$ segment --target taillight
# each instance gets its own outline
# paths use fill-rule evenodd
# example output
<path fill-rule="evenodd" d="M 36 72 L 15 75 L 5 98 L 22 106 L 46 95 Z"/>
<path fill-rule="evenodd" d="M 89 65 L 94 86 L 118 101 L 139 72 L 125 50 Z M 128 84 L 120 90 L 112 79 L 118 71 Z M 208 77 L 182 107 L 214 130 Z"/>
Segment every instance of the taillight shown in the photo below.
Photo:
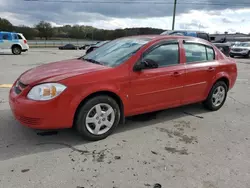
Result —
<path fill-rule="evenodd" d="M 27 40 L 24 40 L 25 45 L 27 42 Z"/>

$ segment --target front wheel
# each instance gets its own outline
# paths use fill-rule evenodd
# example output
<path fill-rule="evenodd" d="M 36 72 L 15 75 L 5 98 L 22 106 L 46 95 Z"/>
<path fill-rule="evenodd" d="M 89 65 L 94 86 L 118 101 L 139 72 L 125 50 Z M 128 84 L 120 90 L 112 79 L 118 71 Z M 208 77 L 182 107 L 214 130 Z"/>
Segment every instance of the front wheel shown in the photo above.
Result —
<path fill-rule="evenodd" d="M 218 81 L 212 88 L 205 102 L 203 103 L 206 108 L 212 111 L 216 111 L 220 109 L 223 105 L 226 99 L 227 95 L 227 93 L 228 89 L 226 83 L 222 81 Z"/>
<path fill-rule="evenodd" d="M 119 122 L 120 118 L 120 110 L 119 106 L 114 99 L 108 96 L 98 96 L 88 100 L 80 109 L 77 115 L 76 123 L 76 127 L 79 133 L 86 139 L 91 141 L 95 141 L 103 139 L 110 135 L 117 126 Z"/>
<path fill-rule="evenodd" d="M 250 58 L 250 50 L 247 55 L 243 56 L 246 58 Z"/>

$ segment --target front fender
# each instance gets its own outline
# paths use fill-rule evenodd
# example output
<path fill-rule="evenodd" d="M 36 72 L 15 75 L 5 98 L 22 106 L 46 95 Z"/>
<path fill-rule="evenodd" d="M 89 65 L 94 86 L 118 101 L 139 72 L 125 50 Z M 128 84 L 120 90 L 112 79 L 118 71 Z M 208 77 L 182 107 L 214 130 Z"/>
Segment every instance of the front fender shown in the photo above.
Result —
<path fill-rule="evenodd" d="M 70 110 L 69 110 L 72 120 L 73 120 L 75 113 L 78 107 L 84 99 L 85 99 L 90 95 L 99 92 L 111 92 L 115 94 L 120 98 L 124 105 L 125 106 L 127 106 L 123 103 L 126 103 L 126 97 L 118 86 L 114 84 L 110 85 L 111 84 L 105 84 L 107 85 L 101 84 L 102 85 L 97 84 L 99 85 L 94 85 L 90 87 L 89 86 L 81 90 L 81 92 L 78 92 L 77 95 L 71 95 L 73 96 L 69 106 Z"/>

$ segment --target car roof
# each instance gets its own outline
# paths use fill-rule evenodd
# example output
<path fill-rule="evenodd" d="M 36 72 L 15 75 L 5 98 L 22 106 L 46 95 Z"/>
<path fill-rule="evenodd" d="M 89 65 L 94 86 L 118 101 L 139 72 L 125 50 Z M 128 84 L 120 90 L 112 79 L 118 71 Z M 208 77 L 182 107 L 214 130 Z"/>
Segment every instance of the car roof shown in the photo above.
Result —
<path fill-rule="evenodd" d="M 196 42 L 205 44 L 209 44 L 210 45 L 211 43 L 203 39 L 195 37 L 187 36 L 168 35 L 136 35 L 138 36 L 134 36 L 122 37 L 123 38 L 133 38 L 137 39 L 136 38 L 140 39 L 141 38 L 148 39 L 153 42 L 153 41 L 166 40 L 190 40 Z"/>
<path fill-rule="evenodd" d="M 166 31 L 165 31 L 162 33 L 167 32 L 189 32 L 202 33 L 206 33 L 208 32 L 194 30 L 168 30 Z"/>
<path fill-rule="evenodd" d="M 3 33 L 8 34 L 6 33 L 14 34 L 18 34 L 15 32 L 10 32 L 4 31 L 0 31 L 0 33 Z"/>

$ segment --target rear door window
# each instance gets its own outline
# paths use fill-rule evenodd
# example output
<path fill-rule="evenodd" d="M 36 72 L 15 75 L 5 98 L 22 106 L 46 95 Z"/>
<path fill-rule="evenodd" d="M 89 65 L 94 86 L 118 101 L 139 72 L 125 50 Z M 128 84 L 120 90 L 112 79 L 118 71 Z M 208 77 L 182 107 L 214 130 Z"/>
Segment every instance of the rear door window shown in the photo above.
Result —
<path fill-rule="evenodd" d="M 18 40 L 18 35 L 17 34 L 13 34 L 13 39 Z"/>
<path fill-rule="evenodd" d="M 210 47 L 201 44 L 189 43 L 185 43 L 184 46 L 186 57 L 186 63 L 190 63 L 201 62 L 213 61 L 215 58 L 214 50 Z"/>
<path fill-rule="evenodd" d="M 207 53 L 207 60 L 209 61 L 213 61 L 215 59 L 215 55 L 214 50 L 210 47 L 206 47 Z"/>

